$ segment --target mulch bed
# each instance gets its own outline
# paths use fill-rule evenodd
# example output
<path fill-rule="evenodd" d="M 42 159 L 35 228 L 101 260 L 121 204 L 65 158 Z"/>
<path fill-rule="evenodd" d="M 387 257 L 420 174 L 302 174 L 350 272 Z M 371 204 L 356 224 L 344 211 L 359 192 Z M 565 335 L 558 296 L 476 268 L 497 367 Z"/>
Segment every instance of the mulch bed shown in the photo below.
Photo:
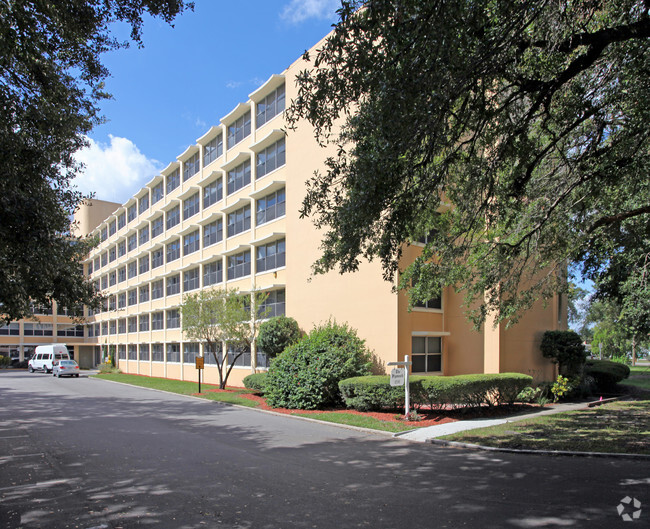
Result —
<path fill-rule="evenodd" d="M 333 408 L 318 410 L 298 410 L 282 408 L 271 408 L 262 396 L 251 393 L 240 393 L 241 389 L 210 389 L 205 392 L 215 392 L 236 393 L 241 397 L 257 402 L 257 408 L 283 414 L 308 416 L 313 414 L 328 413 L 338 413 L 371 417 L 381 421 L 399 423 L 415 427 L 422 427 L 438 425 L 464 420 L 484 418 L 497 418 L 512 415 L 536 408 L 527 404 L 516 404 L 509 406 L 470 408 L 449 408 L 440 410 L 418 409 L 418 421 L 404 421 L 404 409 L 378 412 L 360 412 L 355 410 L 339 408 Z"/>

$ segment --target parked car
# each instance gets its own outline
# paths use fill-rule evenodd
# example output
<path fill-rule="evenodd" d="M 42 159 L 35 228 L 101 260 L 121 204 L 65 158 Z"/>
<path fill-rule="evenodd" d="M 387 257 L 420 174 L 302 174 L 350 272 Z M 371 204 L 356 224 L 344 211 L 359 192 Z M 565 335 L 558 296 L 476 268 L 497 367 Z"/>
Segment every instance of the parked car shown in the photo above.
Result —
<path fill-rule="evenodd" d="M 67 347 L 61 344 L 52 344 L 50 345 L 36 346 L 35 353 L 29 361 L 28 366 L 29 373 L 36 371 L 43 371 L 47 373 L 52 372 L 54 361 L 65 359 L 69 361 L 70 357 Z"/>
<path fill-rule="evenodd" d="M 79 377 L 79 367 L 76 361 L 72 360 L 66 360 L 64 359 L 53 362 L 53 375 L 59 378 L 62 376 L 70 376 Z"/>

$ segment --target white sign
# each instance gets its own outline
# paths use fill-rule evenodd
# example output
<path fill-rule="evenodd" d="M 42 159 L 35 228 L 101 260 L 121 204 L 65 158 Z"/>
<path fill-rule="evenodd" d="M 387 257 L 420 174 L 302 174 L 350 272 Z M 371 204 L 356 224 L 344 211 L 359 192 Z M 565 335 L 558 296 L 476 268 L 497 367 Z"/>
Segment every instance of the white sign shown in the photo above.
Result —
<path fill-rule="evenodd" d="M 405 368 L 393 368 L 390 373 L 390 386 L 403 386 L 405 383 Z"/>

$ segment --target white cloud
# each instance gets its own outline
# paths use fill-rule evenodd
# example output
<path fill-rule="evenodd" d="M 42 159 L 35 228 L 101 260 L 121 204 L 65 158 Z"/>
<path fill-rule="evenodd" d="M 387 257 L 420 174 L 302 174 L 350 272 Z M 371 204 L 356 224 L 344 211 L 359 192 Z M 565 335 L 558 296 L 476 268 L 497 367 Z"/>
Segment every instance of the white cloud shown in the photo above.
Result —
<path fill-rule="evenodd" d="M 336 10 L 341 6 L 340 0 L 291 0 L 290 4 L 285 5 L 280 16 L 282 19 L 294 24 L 298 24 L 310 18 L 327 19 L 334 19 Z"/>
<path fill-rule="evenodd" d="M 77 152 L 75 158 L 79 162 L 84 164 L 84 168 L 75 179 L 73 183 L 83 193 L 94 193 L 97 199 L 122 203 L 127 200 L 163 168 L 160 162 L 146 157 L 130 139 L 109 135 L 110 145 L 89 139 L 89 146 Z"/>

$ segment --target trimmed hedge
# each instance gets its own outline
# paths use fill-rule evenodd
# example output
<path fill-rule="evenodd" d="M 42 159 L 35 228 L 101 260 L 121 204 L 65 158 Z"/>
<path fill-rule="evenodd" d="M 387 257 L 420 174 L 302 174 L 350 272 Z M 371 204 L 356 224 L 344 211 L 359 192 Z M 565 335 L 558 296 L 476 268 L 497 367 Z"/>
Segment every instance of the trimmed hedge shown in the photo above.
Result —
<path fill-rule="evenodd" d="M 261 372 L 248 375 L 243 380 L 244 387 L 246 388 L 263 394 L 265 389 L 267 374 L 266 372 Z"/>
<path fill-rule="evenodd" d="M 612 361 L 591 359 L 585 363 L 584 374 L 594 378 L 598 389 L 603 390 L 610 390 L 614 388 L 616 384 L 629 377 L 630 369 L 627 365 Z"/>
<path fill-rule="evenodd" d="M 499 374 L 481 374 L 450 376 L 413 376 L 408 379 L 412 406 L 429 406 L 437 408 L 447 405 L 459 405 L 473 407 L 484 405 L 512 404 L 521 391 L 532 383 L 532 376 L 516 373 L 501 373 Z M 339 382 L 339 388 L 347 406 L 361 411 L 378 410 L 384 408 L 397 408 L 404 405 L 404 387 L 390 387 L 390 376 L 367 376 L 347 379 Z"/>

